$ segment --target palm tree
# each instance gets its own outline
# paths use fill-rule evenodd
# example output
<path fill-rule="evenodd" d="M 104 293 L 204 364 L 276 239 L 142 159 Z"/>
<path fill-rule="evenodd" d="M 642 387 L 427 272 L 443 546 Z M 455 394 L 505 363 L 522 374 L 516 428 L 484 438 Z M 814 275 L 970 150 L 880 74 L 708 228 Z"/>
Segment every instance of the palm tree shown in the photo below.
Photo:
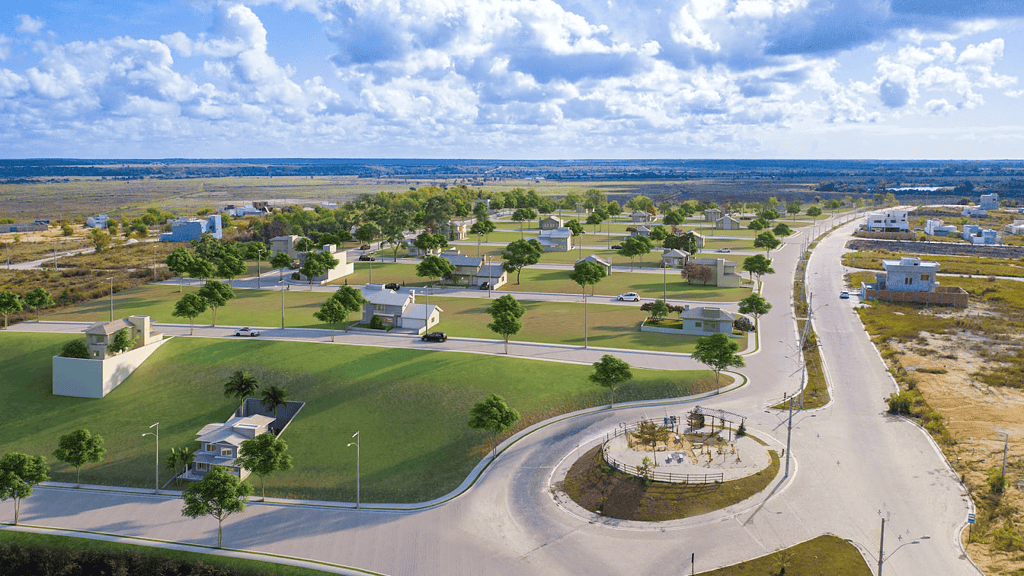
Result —
<path fill-rule="evenodd" d="M 239 370 L 234 372 L 230 379 L 224 385 L 224 393 L 228 398 L 233 396 L 240 399 L 240 412 L 244 417 L 243 407 L 245 398 L 252 395 L 259 388 L 257 379 L 246 372 Z"/>
<path fill-rule="evenodd" d="M 280 388 L 276 386 L 271 386 L 268 388 L 263 390 L 262 395 L 262 402 L 268 410 L 273 410 L 275 419 L 277 419 L 277 408 L 280 406 L 286 406 L 288 393 L 285 389 Z"/>

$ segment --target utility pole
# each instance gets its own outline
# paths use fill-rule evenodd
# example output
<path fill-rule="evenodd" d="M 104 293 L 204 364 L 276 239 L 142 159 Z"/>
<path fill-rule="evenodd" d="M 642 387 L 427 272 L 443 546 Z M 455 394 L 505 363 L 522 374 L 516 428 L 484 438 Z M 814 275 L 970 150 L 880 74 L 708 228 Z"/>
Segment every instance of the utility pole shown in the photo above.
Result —
<path fill-rule="evenodd" d="M 883 561 L 884 557 L 883 555 L 884 539 L 885 520 L 884 516 L 881 520 L 881 533 L 879 546 L 878 567 L 878 576 L 882 576 Z"/>
<path fill-rule="evenodd" d="M 1001 475 L 1005 480 L 1005 473 L 1007 460 L 1008 448 L 1008 440 L 1009 434 L 1004 432 L 1004 452 L 1002 464 Z"/>
<path fill-rule="evenodd" d="M 784 477 L 788 477 L 790 467 L 791 445 L 792 419 L 794 398 L 790 397 L 789 406 L 788 429 L 787 432 L 786 459 L 786 464 Z"/>

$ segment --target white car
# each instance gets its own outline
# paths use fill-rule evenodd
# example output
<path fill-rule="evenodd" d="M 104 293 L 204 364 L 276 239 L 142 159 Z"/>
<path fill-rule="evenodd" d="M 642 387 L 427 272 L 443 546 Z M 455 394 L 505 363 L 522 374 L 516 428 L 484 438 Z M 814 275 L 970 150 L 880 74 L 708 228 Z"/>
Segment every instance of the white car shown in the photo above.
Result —
<path fill-rule="evenodd" d="M 841 291 L 839 297 L 841 299 L 849 299 L 850 295 L 848 291 Z"/>
<path fill-rule="evenodd" d="M 638 302 L 640 298 L 637 293 L 632 292 L 628 292 L 620 295 L 617 297 L 617 301 L 627 301 Z"/>
<path fill-rule="evenodd" d="M 729 248 L 722 248 L 715 251 L 718 253 L 731 253 L 731 249 Z"/>
<path fill-rule="evenodd" d="M 260 332 L 257 330 L 253 330 L 247 327 L 245 327 L 235 331 L 235 336 L 241 336 L 256 337 L 260 335 Z"/>

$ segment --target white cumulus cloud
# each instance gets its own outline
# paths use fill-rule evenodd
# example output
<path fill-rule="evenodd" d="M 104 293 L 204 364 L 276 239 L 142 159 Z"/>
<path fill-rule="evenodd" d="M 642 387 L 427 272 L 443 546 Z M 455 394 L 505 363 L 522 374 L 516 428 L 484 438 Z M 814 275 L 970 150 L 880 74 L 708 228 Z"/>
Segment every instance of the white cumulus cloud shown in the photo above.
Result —
<path fill-rule="evenodd" d="M 20 14 L 18 17 L 19 23 L 16 29 L 19 32 L 29 34 L 36 34 L 40 32 L 45 25 L 44 20 L 33 18 L 32 16 L 25 14 Z"/>

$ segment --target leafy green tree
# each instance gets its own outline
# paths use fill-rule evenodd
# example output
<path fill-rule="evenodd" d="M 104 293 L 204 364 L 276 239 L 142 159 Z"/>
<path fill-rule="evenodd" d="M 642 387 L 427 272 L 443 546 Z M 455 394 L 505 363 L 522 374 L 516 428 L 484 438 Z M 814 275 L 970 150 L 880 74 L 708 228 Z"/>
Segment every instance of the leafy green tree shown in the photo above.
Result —
<path fill-rule="evenodd" d="M 641 236 L 627 238 L 623 241 L 622 246 L 617 252 L 621 256 L 630 258 L 631 264 L 631 272 L 633 269 L 634 259 L 638 256 L 642 256 L 651 252 L 653 244 L 648 238 Z"/>
<path fill-rule="evenodd" d="M 247 272 L 247 267 L 243 258 L 235 252 L 231 252 L 225 251 L 215 264 L 215 273 L 217 277 L 224 278 L 230 280 Z"/>
<path fill-rule="evenodd" d="M 669 314 L 669 309 L 667 305 L 664 300 L 659 299 L 654 301 L 651 308 L 650 312 L 650 316 L 658 320 L 663 318 Z"/>
<path fill-rule="evenodd" d="M 416 274 L 420 277 L 425 277 L 429 279 L 438 278 L 444 278 L 449 276 L 455 272 L 455 266 L 448 260 L 436 255 L 429 255 L 428 253 L 416 267 Z"/>
<path fill-rule="evenodd" d="M 423 232 L 416 237 L 413 244 L 426 255 L 430 252 L 434 250 L 446 248 L 449 244 L 447 238 L 441 234 L 433 234 L 429 232 Z"/>
<path fill-rule="evenodd" d="M 300 252 L 307 253 L 312 251 L 317 247 L 316 243 L 311 240 L 311 238 L 303 237 L 298 239 L 295 243 L 295 249 Z"/>
<path fill-rule="evenodd" d="M 486 310 L 491 316 L 493 321 L 486 326 L 490 329 L 504 338 L 505 353 L 508 354 L 508 343 L 509 337 L 519 332 L 523 326 L 520 319 L 526 312 L 526 308 L 509 293 L 492 302 Z"/>
<path fill-rule="evenodd" d="M 780 218 L 781 215 L 779 213 L 776 209 L 770 207 L 758 213 L 759 218 L 763 219 L 769 222 L 769 223 Z"/>
<path fill-rule="evenodd" d="M 276 472 L 289 470 L 293 469 L 292 458 L 287 452 L 287 444 L 283 439 L 277 438 L 273 433 L 265 433 L 250 439 L 244 440 L 241 444 L 239 450 L 239 456 L 236 460 L 237 464 L 260 477 L 261 485 L 262 500 L 265 501 L 265 478 Z"/>
<path fill-rule="evenodd" d="M 279 251 L 270 258 L 269 262 L 272 267 L 280 269 L 280 275 L 279 279 L 283 281 L 283 271 L 291 265 L 292 259 L 288 254 L 282 251 Z"/>
<path fill-rule="evenodd" d="M 77 487 L 81 487 L 80 474 L 80 469 L 84 464 L 101 462 L 107 450 L 103 447 L 104 441 L 101 435 L 93 435 L 86 429 L 79 429 L 68 434 L 60 436 L 58 442 L 58 447 L 52 454 L 57 460 L 76 467 Z"/>
<path fill-rule="evenodd" d="M 691 232 L 686 233 L 678 236 L 667 236 L 663 243 L 663 247 L 667 249 L 678 249 L 686 252 L 691 255 L 696 254 L 699 250 L 699 241 L 695 234 Z"/>
<path fill-rule="evenodd" d="M 537 264 L 543 254 L 543 248 L 538 240 L 532 238 L 529 240 L 518 240 L 508 244 L 501 254 L 503 261 L 502 265 L 505 271 L 516 273 L 517 284 L 520 284 L 520 275 L 523 268 Z"/>
<path fill-rule="evenodd" d="M 578 220 L 574 219 L 569 219 L 571 220 L 566 221 L 564 225 L 565 227 L 570 229 L 573 237 L 578 237 L 584 234 L 585 231 L 582 224 Z M 588 225 L 590 222 L 588 217 L 588 219 Z M 594 216 L 593 214 L 590 216 Z"/>
<path fill-rule="evenodd" d="M 656 448 L 657 442 L 665 442 L 670 438 L 671 432 L 667 427 L 658 425 L 652 421 L 648 420 L 642 420 L 632 434 L 641 445 L 650 445 L 652 449 L 652 457 L 655 468 L 657 465 Z"/>
<path fill-rule="evenodd" d="M 756 275 L 759 283 L 762 275 L 776 273 L 771 266 L 771 260 L 764 256 L 758 254 L 744 259 L 741 265 L 741 269 L 748 272 L 752 276 Z"/>
<path fill-rule="evenodd" d="M 357 239 L 365 244 L 373 242 L 380 233 L 380 228 L 375 224 L 371 222 L 365 224 L 356 230 L 354 234 Z"/>
<path fill-rule="evenodd" d="M 496 228 L 495 224 L 488 219 L 480 219 L 470 227 L 470 232 L 479 236 L 489 236 Z M 478 204 L 480 207 L 482 204 Z"/>
<path fill-rule="evenodd" d="M 822 215 L 822 210 L 817 206 L 811 206 L 806 210 L 806 214 L 812 218 L 816 218 Z"/>
<path fill-rule="evenodd" d="M 538 215 L 534 210 L 527 208 L 518 208 L 512 215 L 512 220 L 520 222 L 521 234 L 521 238 L 524 234 L 523 223 L 526 221 L 532 220 L 538 217 Z"/>
<path fill-rule="evenodd" d="M 10 498 L 14 500 L 14 524 L 17 525 L 19 521 L 20 507 L 21 500 L 31 496 L 34 486 L 49 480 L 49 469 L 42 456 L 30 456 L 24 453 L 12 452 L 0 456 L 0 501 L 4 501 Z"/>
<path fill-rule="evenodd" d="M 96 252 L 100 253 L 104 252 L 109 248 L 112 238 L 111 234 L 98 228 L 90 229 L 90 239 Z"/>
<path fill-rule="evenodd" d="M 706 365 L 716 373 L 716 389 L 720 383 L 720 371 L 730 367 L 745 367 L 743 357 L 737 354 L 738 344 L 731 340 L 725 333 L 717 333 L 712 335 L 698 338 L 692 358 Z"/>
<path fill-rule="evenodd" d="M 207 300 L 201 296 L 195 293 L 189 293 L 183 295 L 181 299 L 175 303 L 174 309 L 171 316 L 187 318 L 190 320 L 190 335 L 194 335 L 194 319 L 206 311 L 208 304 Z"/>
<path fill-rule="evenodd" d="M 335 341 L 334 325 L 344 323 L 350 313 L 360 311 L 363 305 L 367 302 L 359 289 L 351 286 L 342 286 L 339 290 L 330 296 L 321 306 L 319 311 L 312 314 L 316 319 L 332 326 L 332 342 Z"/>
<path fill-rule="evenodd" d="M 282 406 L 287 406 L 287 400 L 288 394 L 287 390 L 274 385 L 262 390 L 261 401 L 266 408 L 274 412 L 275 422 L 277 418 L 277 409 Z"/>
<path fill-rule="evenodd" d="M 9 314 L 21 311 L 23 307 L 21 299 L 19 295 L 10 291 L 2 291 L 0 294 L 0 313 L 4 314 L 5 322 L 5 330 L 9 325 Z"/>
<path fill-rule="evenodd" d="M 309 253 L 299 272 L 307 278 L 309 285 L 309 290 L 312 291 L 312 283 L 315 278 L 326 274 L 340 263 L 331 253 L 325 251 Z"/>
<path fill-rule="evenodd" d="M 772 308 L 771 303 L 758 293 L 754 292 L 739 302 L 739 312 L 743 314 L 747 314 L 755 318 L 755 329 L 757 324 L 759 317 L 768 313 Z"/>
<path fill-rule="evenodd" d="M 772 229 L 772 231 L 776 237 L 783 237 L 791 235 L 793 232 L 791 228 L 787 224 L 783 223 L 780 223 Z"/>
<path fill-rule="evenodd" d="M 254 492 L 253 486 L 246 481 L 240 481 L 238 477 L 230 473 L 220 466 L 214 466 L 200 481 L 188 487 L 183 493 L 184 503 L 182 515 L 195 519 L 202 516 L 213 516 L 218 522 L 218 548 L 222 548 L 222 526 L 224 519 L 234 513 L 244 512 L 246 499 Z"/>
<path fill-rule="evenodd" d="M 81 358 L 86 359 L 90 358 L 90 354 L 86 342 L 81 339 L 75 339 L 65 344 L 62 349 L 60 356 L 70 358 Z"/>
<path fill-rule="evenodd" d="M 799 200 L 792 200 L 786 204 L 786 213 L 794 217 L 799 214 L 802 210 L 802 202 Z"/>
<path fill-rule="evenodd" d="M 244 399 L 255 393 L 259 388 L 257 379 L 246 372 L 241 370 L 236 370 L 223 387 L 225 397 L 234 397 L 240 400 L 240 405 L 239 410 L 241 414 L 244 403 Z"/>
<path fill-rule="evenodd" d="M 520 418 L 519 412 L 509 406 L 501 396 L 492 393 L 485 400 L 474 405 L 470 410 L 470 417 L 467 425 L 471 428 L 485 431 L 491 434 L 492 451 L 496 451 L 496 440 L 497 436 L 511 428 Z"/>
<path fill-rule="evenodd" d="M 679 211 L 671 211 L 665 214 L 663 221 L 665 225 L 672 226 L 677 226 L 683 224 L 685 221 L 685 215 Z"/>
<path fill-rule="evenodd" d="M 131 331 L 127 328 L 123 328 L 115 332 L 107 349 L 111 354 L 118 354 L 133 349 L 137 341 L 137 338 L 132 337 Z"/>
<path fill-rule="evenodd" d="M 209 307 L 212 311 L 212 325 L 216 327 L 216 314 L 218 308 L 225 305 L 236 296 L 231 286 L 226 283 L 211 280 L 198 290 L 197 294 L 205 299 Z"/>
<path fill-rule="evenodd" d="M 670 235 L 668 231 L 665 227 L 661 225 L 657 225 L 652 228 L 649 236 L 650 240 L 657 241 L 663 241 Z"/>
<path fill-rule="evenodd" d="M 755 248 L 761 248 L 766 250 L 766 257 L 770 255 L 771 250 L 778 248 L 781 244 L 781 241 L 777 239 L 771 231 L 765 231 L 758 235 L 754 240 L 753 244 Z"/>
<path fill-rule="evenodd" d="M 183 291 L 183 276 L 193 270 L 195 258 L 192 253 L 183 247 L 179 247 L 169 254 L 165 259 L 165 263 L 168 267 L 169 271 L 179 277 L 179 292 Z"/>
<path fill-rule="evenodd" d="M 591 381 L 601 386 L 609 389 L 609 395 L 610 405 L 614 406 L 614 391 L 616 387 L 632 379 L 631 367 L 627 362 L 609 354 L 604 354 L 599 362 L 592 363 L 596 371 L 588 377 Z"/>
<path fill-rule="evenodd" d="M 589 214 L 585 222 L 586 224 L 594 226 L 594 233 L 597 233 L 597 227 L 603 224 L 604 218 L 602 218 L 600 213 L 595 211 Z M 568 226 L 568 222 L 566 225 Z"/>
<path fill-rule="evenodd" d="M 216 269 L 212 262 L 202 257 L 195 257 L 189 272 L 191 277 L 204 281 L 214 276 L 216 272 Z"/>
<path fill-rule="evenodd" d="M 581 286 L 584 300 L 584 338 L 585 348 L 588 347 L 587 325 L 588 321 L 587 312 L 587 300 L 586 287 L 589 285 L 595 285 L 605 277 L 606 273 L 606 268 L 596 262 L 588 261 L 580 261 L 575 264 L 573 271 L 570 275 L 570 279 Z"/>
<path fill-rule="evenodd" d="M 606 208 L 607 213 L 611 216 L 616 216 L 620 215 L 622 210 L 620 204 L 616 201 L 609 201 Z"/>
<path fill-rule="evenodd" d="M 767 228 L 771 225 L 767 220 L 759 217 L 749 222 L 747 228 L 751 230 L 759 231 Z"/>
<path fill-rule="evenodd" d="M 51 295 L 46 289 L 39 287 L 25 293 L 23 300 L 25 304 L 34 309 L 37 313 L 37 322 L 39 318 L 40 310 L 55 304 L 51 297 Z"/>
<path fill-rule="evenodd" d="M 74 235 L 74 229 L 69 223 L 65 222 L 60 224 L 61 231 L 63 236 L 68 237 Z"/>
<path fill-rule="evenodd" d="M 597 189 L 592 188 L 586 190 L 583 194 L 584 201 L 583 202 L 584 207 L 590 210 L 595 211 L 600 209 L 606 206 L 607 200 L 603 192 Z"/>

